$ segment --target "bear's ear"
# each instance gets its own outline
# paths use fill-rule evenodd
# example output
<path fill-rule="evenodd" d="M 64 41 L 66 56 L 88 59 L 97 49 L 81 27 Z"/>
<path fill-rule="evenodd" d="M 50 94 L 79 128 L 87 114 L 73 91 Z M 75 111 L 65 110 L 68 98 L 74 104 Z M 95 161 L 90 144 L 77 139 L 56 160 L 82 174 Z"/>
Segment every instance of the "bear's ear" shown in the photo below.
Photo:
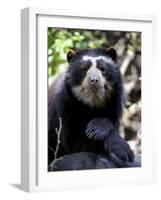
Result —
<path fill-rule="evenodd" d="M 75 57 L 77 53 L 76 54 L 76 50 L 72 49 L 70 49 L 67 54 L 67 61 L 70 62 L 71 62 L 74 57 Z"/>
<path fill-rule="evenodd" d="M 117 54 L 115 49 L 114 48 L 110 48 L 106 50 L 108 51 L 107 52 L 108 56 L 112 58 L 112 60 L 116 61 L 117 59 Z"/>

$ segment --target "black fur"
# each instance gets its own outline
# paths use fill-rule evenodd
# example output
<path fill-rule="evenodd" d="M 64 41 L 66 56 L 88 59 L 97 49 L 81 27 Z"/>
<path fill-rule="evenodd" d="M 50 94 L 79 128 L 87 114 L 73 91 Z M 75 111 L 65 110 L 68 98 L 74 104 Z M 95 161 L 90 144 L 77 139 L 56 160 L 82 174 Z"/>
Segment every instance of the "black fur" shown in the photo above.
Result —
<path fill-rule="evenodd" d="M 50 164 L 53 160 L 57 142 L 56 128 L 59 128 L 59 118 L 62 118 L 62 128 L 60 136 L 61 141 L 57 155 L 59 157 L 64 155 L 83 151 L 97 153 L 105 153 L 109 154 L 109 152 L 115 154 L 118 159 L 124 162 L 132 161 L 134 156 L 127 143 L 119 136 L 118 131 L 120 119 L 122 115 L 123 97 L 123 85 L 121 75 L 118 67 L 115 61 L 116 60 L 116 56 L 113 50 L 97 49 L 86 49 L 88 50 L 83 50 L 73 53 L 68 54 L 67 58 L 69 63 L 69 68 L 67 72 L 59 77 L 49 88 L 48 123 L 48 163 Z M 80 85 L 85 76 L 84 68 L 85 64 L 81 59 L 82 55 L 97 56 L 104 56 L 113 59 L 113 64 L 109 63 L 103 67 L 106 69 L 102 72 L 104 77 L 111 83 L 113 90 L 111 97 L 107 101 L 105 107 L 101 108 L 94 107 L 92 108 L 77 99 L 73 94 L 71 89 L 73 86 Z M 88 138 L 88 133 L 93 130 L 93 135 L 97 139 Z"/>
<path fill-rule="evenodd" d="M 121 165 L 124 166 L 124 163 L 132 162 L 134 157 L 134 155 L 132 151 L 130 150 L 129 146 L 124 139 L 122 139 L 115 128 L 110 120 L 105 118 L 96 118 L 92 120 L 91 120 L 87 126 L 86 133 L 87 137 L 92 140 L 103 141 L 104 145 L 104 148 L 105 152 L 108 152 L 109 158 L 110 156 L 112 160 L 123 164 Z"/>

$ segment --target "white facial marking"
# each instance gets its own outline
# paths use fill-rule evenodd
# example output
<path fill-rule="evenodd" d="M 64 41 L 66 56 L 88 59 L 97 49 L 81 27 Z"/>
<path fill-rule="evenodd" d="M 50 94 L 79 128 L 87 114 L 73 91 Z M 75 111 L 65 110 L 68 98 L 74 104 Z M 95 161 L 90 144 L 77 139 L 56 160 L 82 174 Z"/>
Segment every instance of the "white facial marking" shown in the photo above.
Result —
<path fill-rule="evenodd" d="M 83 59 L 84 60 L 90 60 L 92 64 L 92 65 L 87 72 L 85 77 L 81 85 L 77 86 L 76 86 L 72 88 L 73 92 L 79 100 L 92 107 L 96 106 L 97 107 L 104 107 L 105 105 L 105 103 L 109 94 L 106 93 L 104 86 L 106 85 L 108 88 L 108 89 L 112 89 L 109 84 L 107 85 L 107 82 L 105 78 L 102 74 L 100 70 L 96 67 L 97 63 L 98 62 L 96 61 L 101 59 L 109 63 L 113 63 L 112 59 L 108 58 L 107 58 L 104 56 L 92 57 L 88 56 L 84 56 Z M 94 92 L 92 91 L 90 87 L 89 80 L 92 75 L 96 75 L 98 76 L 100 81 L 99 83 L 100 85 L 98 90 Z"/>
<path fill-rule="evenodd" d="M 107 63 L 113 64 L 115 62 L 110 58 L 106 58 L 108 57 L 102 56 L 94 57 L 85 55 L 85 57 L 84 55 L 82 59 L 86 61 L 87 60 L 89 60 L 93 63 L 91 64 L 96 63 L 97 60 L 101 60 L 101 59 L 105 61 Z"/>

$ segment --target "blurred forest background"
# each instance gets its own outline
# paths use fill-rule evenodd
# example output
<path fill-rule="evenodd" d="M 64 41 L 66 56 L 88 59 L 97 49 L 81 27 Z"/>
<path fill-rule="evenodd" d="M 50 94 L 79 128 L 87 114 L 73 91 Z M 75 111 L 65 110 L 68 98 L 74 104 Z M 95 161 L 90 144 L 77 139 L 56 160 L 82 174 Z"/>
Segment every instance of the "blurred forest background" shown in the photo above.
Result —
<path fill-rule="evenodd" d="M 103 47 L 107 48 L 112 46 L 116 49 L 118 56 L 118 62 L 123 78 L 126 97 L 126 102 L 124 110 L 123 118 L 121 123 L 120 132 L 122 137 L 125 138 L 136 154 L 141 154 L 141 33 L 139 32 L 108 31 L 92 30 L 88 30 L 48 28 L 48 80 L 50 85 L 53 80 L 57 77 L 59 73 L 64 72 L 68 66 L 66 60 L 66 55 L 69 49 L 72 48 L 78 49 L 85 48 L 92 48 Z"/>

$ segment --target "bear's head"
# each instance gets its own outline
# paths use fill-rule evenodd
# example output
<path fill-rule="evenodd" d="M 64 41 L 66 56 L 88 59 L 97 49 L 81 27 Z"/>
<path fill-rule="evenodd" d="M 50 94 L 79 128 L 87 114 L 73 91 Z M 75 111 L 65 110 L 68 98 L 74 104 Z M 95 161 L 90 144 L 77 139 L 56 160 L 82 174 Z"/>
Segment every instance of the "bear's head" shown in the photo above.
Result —
<path fill-rule="evenodd" d="M 107 101 L 111 99 L 112 96 L 122 88 L 122 81 L 120 71 L 118 66 L 116 62 L 117 54 L 114 48 L 107 49 L 99 48 L 94 49 L 83 49 L 78 51 L 70 50 L 67 55 L 67 59 L 69 64 L 69 68 L 67 72 L 67 81 L 70 86 L 71 90 L 73 94 L 78 100 L 87 105 L 91 107 L 104 107 Z"/>

